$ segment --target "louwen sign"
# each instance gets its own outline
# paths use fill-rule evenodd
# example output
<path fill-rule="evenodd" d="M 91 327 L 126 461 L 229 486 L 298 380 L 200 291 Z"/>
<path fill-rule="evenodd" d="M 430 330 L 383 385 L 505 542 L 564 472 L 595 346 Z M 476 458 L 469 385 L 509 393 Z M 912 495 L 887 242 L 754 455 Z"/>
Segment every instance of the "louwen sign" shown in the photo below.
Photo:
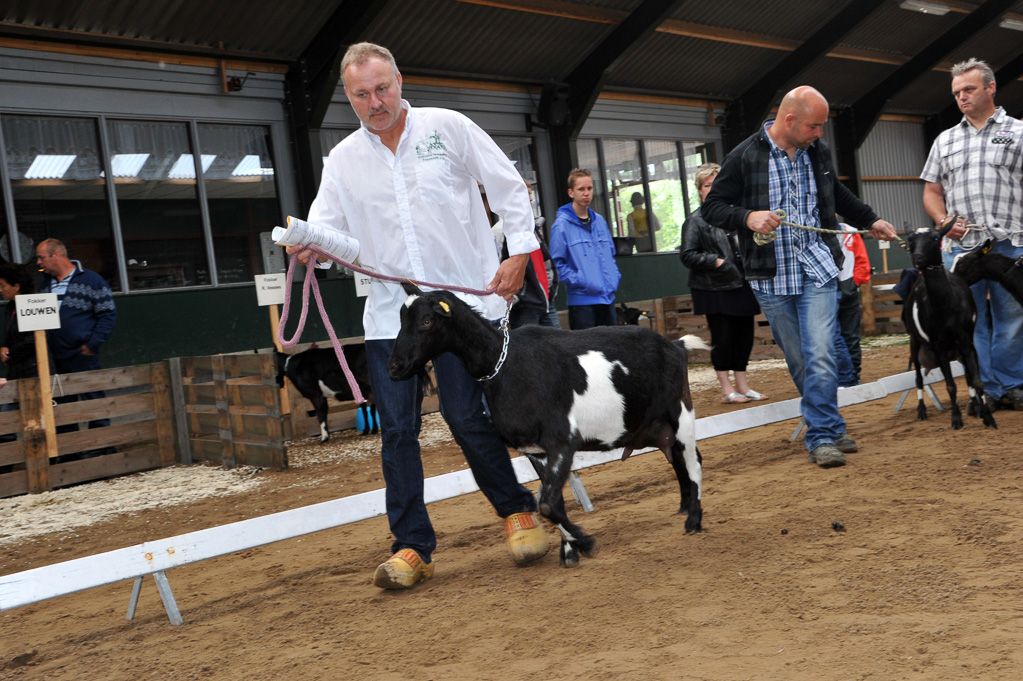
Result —
<path fill-rule="evenodd" d="M 57 295 L 53 293 L 39 293 L 37 294 L 27 294 L 15 296 L 15 300 L 18 323 L 19 331 L 29 331 L 53 329 L 60 328 L 60 322 Z"/>

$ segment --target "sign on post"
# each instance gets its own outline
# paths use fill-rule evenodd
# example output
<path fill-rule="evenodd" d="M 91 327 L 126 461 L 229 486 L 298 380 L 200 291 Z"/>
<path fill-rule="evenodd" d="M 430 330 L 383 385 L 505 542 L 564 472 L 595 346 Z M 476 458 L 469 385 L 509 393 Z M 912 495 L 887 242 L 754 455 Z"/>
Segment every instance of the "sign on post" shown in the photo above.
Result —
<path fill-rule="evenodd" d="M 16 309 L 18 320 L 18 327 L 20 331 L 30 331 L 54 329 L 60 328 L 60 321 L 57 295 L 53 293 L 36 293 L 15 296 Z"/>
<path fill-rule="evenodd" d="M 256 275 L 255 280 L 257 296 L 257 302 L 259 306 L 279 305 L 285 302 L 286 274 L 268 274 L 266 275 Z"/>

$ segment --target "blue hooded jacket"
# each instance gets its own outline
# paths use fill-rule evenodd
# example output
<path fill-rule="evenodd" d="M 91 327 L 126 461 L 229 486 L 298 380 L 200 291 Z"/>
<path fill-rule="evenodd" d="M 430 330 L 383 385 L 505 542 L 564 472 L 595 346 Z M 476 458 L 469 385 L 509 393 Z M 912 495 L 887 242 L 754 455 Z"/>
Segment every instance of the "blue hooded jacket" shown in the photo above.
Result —
<path fill-rule="evenodd" d="M 565 285 L 568 305 L 613 304 L 621 276 L 614 259 L 615 248 L 607 223 L 602 216 L 588 208 L 591 222 L 589 229 L 583 226 L 570 203 L 559 208 L 551 228 L 549 249 L 552 260 L 557 268 L 561 282 Z"/>
<path fill-rule="evenodd" d="M 60 297 L 60 328 L 48 332 L 48 339 L 53 356 L 59 360 L 80 354 L 82 345 L 87 345 L 92 352 L 98 354 L 101 346 L 109 337 L 115 325 L 117 316 L 111 291 L 107 283 L 99 274 L 82 268 L 76 261 L 71 261 L 77 264 L 66 293 Z M 54 277 L 46 274 L 39 293 L 49 293 L 54 282 Z"/>

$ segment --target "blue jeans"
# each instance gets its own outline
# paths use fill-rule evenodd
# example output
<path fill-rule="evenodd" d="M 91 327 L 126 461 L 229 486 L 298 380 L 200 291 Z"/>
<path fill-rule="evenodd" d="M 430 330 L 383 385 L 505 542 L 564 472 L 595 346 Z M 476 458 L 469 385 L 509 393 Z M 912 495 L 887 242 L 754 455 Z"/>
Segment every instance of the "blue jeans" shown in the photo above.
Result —
<path fill-rule="evenodd" d="M 568 305 L 569 328 L 573 330 L 587 329 L 599 326 L 615 326 L 617 323 L 615 305 L 611 304 L 577 305 Z"/>
<path fill-rule="evenodd" d="M 387 366 L 395 340 L 368 340 L 366 344 L 368 366 L 382 439 L 382 465 L 386 488 L 386 504 L 389 523 L 394 539 L 392 553 L 405 548 L 415 549 L 427 563 L 436 545 L 436 537 L 425 506 L 423 472 L 419 441 L 421 425 L 422 388 L 418 377 L 402 381 L 391 380 Z M 536 510 L 536 502 L 531 492 L 517 481 L 508 450 L 484 411 L 483 394 L 479 383 L 468 374 L 458 358 L 446 352 L 433 360 L 441 412 L 469 465 L 475 480 L 500 517 Z"/>
<path fill-rule="evenodd" d="M 832 443 L 846 431 L 845 423 L 838 410 L 837 401 L 837 371 L 834 346 L 837 330 L 837 279 L 832 279 L 819 289 L 804 275 L 802 293 L 797 295 L 776 295 L 753 291 L 770 324 L 775 341 L 783 351 L 790 374 L 802 397 L 802 414 L 807 426 L 804 443 L 808 452 L 825 443 Z"/>
<path fill-rule="evenodd" d="M 978 356 L 981 377 L 985 393 L 998 400 L 1010 389 L 1023 386 L 1023 309 L 1015 298 L 997 281 L 982 280 L 971 287 L 977 307 L 977 319 L 974 336 L 974 342 Z M 1023 254 L 1023 247 L 1016 247 L 1007 239 L 996 242 L 992 252 L 1002 254 L 1015 260 Z M 950 267 L 955 256 L 966 251 L 954 244 L 951 253 L 943 253 L 943 262 L 946 268 Z"/>

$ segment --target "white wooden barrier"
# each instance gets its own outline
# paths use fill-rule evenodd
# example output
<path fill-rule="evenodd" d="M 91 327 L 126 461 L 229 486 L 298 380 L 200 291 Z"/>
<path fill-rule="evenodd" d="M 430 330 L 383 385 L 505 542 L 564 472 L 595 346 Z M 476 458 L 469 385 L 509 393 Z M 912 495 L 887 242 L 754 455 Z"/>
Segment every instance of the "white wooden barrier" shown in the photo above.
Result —
<path fill-rule="evenodd" d="M 153 574 L 172 624 L 181 624 L 181 619 L 164 573 L 168 569 L 379 516 L 385 514 L 385 492 L 380 489 L 373 491 L 272 514 L 33 569 L 0 577 L 0 610 L 6 610 L 79 591 L 129 579 L 135 580 L 127 619 L 133 617 L 142 576 Z M 703 418 L 696 420 L 696 436 L 700 440 L 800 417 L 800 399 L 794 399 Z M 880 399 L 916 386 L 914 372 L 906 372 L 870 383 L 839 391 L 839 407 Z M 467 469 L 425 479 L 425 503 L 456 497 L 479 490 L 470 471 Z M 577 452 L 572 470 L 579 470 L 620 459 L 623 452 L 619 449 L 606 452 Z M 526 457 L 515 457 L 512 462 L 520 482 L 534 481 L 538 477 Z M 943 379 L 938 370 L 924 378 L 929 384 Z M 962 365 L 954 363 L 955 375 L 962 375 Z M 634 453 L 639 454 L 657 450 L 647 449 Z"/>

